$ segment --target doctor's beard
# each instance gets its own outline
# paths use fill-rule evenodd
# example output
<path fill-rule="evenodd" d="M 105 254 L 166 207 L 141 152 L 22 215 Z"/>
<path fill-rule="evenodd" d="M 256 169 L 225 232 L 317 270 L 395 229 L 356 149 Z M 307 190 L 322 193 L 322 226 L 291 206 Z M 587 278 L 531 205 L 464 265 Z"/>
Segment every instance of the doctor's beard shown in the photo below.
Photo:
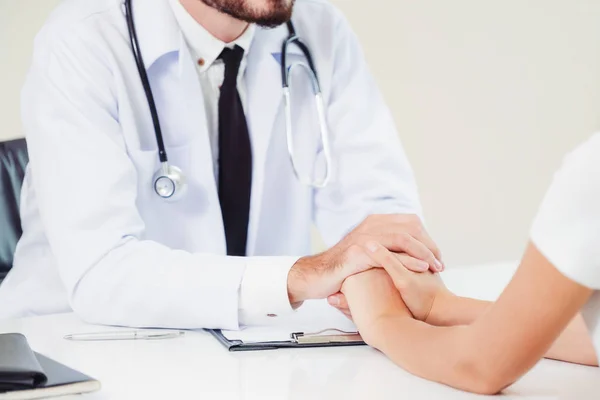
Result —
<path fill-rule="evenodd" d="M 237 19 L 269 28 L 273 28 L 288 22 L 291 18 L 295 0 L 200 0 L 207 5 L 225 14 L 227 14 Z"/>

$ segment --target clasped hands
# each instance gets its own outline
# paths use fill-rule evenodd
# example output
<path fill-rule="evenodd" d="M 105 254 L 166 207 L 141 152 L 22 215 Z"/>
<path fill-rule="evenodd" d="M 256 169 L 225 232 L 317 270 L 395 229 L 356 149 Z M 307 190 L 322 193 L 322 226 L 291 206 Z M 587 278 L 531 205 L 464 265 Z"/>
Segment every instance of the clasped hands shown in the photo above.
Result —
<path fill-rule="evenodd" d="M 341 293 L 329 297 L 329 303 L 341 311 L 354 321 L 364 339 L 368 344 L 372 344 L 372 338 L 383 330 L 389 320 L 400 318 L 410 318 L 434 325 L 438 324 L 439 319 L 437 309 L 450 302 L 450 298 L 454 296 L 445 286 L 438 274 L 430 271 L 420 272 L 414 272 L 407 269 L 400 260 L 398 256 L 376 242 L 369 242 L 366 246 L 374 262 L 383 268 L 374 268 L 347 278 L 341 288 Z"/>
<path fill-rule="evenodd" d="M 444 270 L 439 250 L 424 228 L 419 217 L 412 215 L 376 215 L 369 217 L 335 246 L 321 254 L 300 259 L 292 268 L 288 277 L 288 295 L 291 303 L 296 306 L 301 304 L 304 300 L 328 298 L 329 303 L 352 318 L 367 342 L 369 331 L 375 329 L 375 322 L 385 317 L 409 316 L 427 322 L 437 298 L 448 293 L 437 273 Z"/>

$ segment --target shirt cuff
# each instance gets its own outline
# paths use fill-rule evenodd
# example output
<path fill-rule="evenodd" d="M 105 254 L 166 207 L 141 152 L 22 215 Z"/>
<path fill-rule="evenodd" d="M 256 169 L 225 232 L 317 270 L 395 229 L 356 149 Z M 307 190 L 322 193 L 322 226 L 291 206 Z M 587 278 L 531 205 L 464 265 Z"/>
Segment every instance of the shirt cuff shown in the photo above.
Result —
<path fill-rule="evenodd" d="M 287 286 L 288 276 L 293 265 L 298 261 L 299 257 L 250 257 L 248 261 L 240 287 L 239 314 L 240 324 L 245 326 L 256 325 L 267 325 L 275 323 L 281 317 L 294 311 L 290 303 Z"/>

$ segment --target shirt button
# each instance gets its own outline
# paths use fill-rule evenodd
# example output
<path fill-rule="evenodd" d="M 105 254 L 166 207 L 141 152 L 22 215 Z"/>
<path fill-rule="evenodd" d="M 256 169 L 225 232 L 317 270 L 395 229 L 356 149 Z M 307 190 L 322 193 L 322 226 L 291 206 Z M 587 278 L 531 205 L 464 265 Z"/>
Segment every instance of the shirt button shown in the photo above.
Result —
<path fill-rule="evenodd" d="M 200 67 L 201 65 L 201 67 L 205 65 L 205 59 L 203 58 L 198 59 L 198 62 L 197 62 Z"/>
<path fill-rule="evenodd" d="M 278 316 L 277 314 L 267 314 L 267 317 L 272 318 L 274 318 Z"/>

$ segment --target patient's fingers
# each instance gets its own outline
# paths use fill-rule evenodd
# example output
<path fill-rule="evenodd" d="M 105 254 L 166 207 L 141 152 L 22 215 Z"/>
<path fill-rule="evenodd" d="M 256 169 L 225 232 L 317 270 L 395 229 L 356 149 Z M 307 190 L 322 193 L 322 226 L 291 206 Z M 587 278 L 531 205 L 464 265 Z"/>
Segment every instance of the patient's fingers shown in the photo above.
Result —
<path fill-rule="evenodd" d="M 407 254 L 395 254 L 397 259 L 409 270 L 415 272 L 421 273 L 422 272 L 428 271 L 430 267 L 428 263 L 426 262 L 410 256 Z"/>
<path fill-rule="evenodd" d="M 437 259 L 433 252 L 424 244 L 409 234 L 402 232 L 398 233 L 390 234 L 385 234 L 375 237 L 379 244 L 387 249 L 397 253 L 405 253 L 417 259 L 427 262 L 431 270 L 434 272 L 443 270 L 443 264 L 439 261 Z"/>
<path fill-rule="evenodd" d="M 396 287 L 400 290 L 407 284 L 411 277 L 411 272 L 406 268 L 397 255 L 391 252 L 380 244 L 376 242 L 370 242 L 366 244 L 367 252 L 375 264 L 384 268 L 392 278 Z"/>

